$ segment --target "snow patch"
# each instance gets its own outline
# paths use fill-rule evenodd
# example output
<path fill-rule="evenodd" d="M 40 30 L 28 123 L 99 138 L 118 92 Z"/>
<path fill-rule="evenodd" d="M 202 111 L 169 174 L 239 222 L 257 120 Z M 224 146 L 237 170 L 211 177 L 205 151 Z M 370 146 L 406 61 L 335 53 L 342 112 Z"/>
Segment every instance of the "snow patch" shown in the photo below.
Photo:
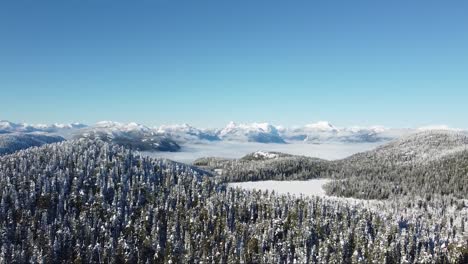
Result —
<path fill-rule="evenodd" d="M 248 190 L 252 190 L 273 191 L 278 194 L 289 194 L 298 196 L 303 195 L 318 196 L 322 197 L 326 196 L 323 186 L 332 180 L 326 179 L 313 179 L 315 180 L 299 181 L 265 181 L 249 182 L 229 183 L 228 186 L 235 188 L 237 187 Z"/>
<path fill-rule="evenodd" d="M 254 153 L 253 152 L 253 156 L 256 158 L 261 158 L 274 159 L 279 157 L 279 155 L 275 153 L 268 152 L 262 151 L 258 151 Z"/>

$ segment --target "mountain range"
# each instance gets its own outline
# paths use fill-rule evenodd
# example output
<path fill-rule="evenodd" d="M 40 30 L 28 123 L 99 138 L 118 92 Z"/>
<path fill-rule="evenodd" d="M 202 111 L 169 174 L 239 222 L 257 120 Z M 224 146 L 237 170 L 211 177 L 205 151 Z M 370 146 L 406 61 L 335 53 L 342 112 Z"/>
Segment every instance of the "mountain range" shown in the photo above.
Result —
<path fill-rule="evenodd" d="M 5 134 L 0 134 L 0 155 L 12 153 L 18 150 L 24 149 L 32 147 L 36 147 L 51 143 L 60 142 L 65 140 L 63 137 L 55 135 L 51 135 L 39 133 L 7 133 Z"/>
<path fill-rule="evenodd" d="M 237 124 L 231 121 L 226 127 L 219 129 L 199 129 L 188 124 L 176 125 L 164 125 L 157 127 L 150 127 L 135 123 L 123 123 L 108 121 L 103 121 L 89 126 L 81 123 L 45 125 L 41 124 L 35 125 L 5 121 L 0 121 L 0 134 L 27 133 L 59 136 L 65 139 L 88 138 L 94 138 L 98 137 L 105 141 L 117 143 L 134 149 L 148 151 L 179 151 L 183 145 L 192 144 L 205 144 L 218 141 L 267 143 L 284 144 L 301 142 L 314 144 L 333 143 L 363 143 L 386 142 L 417 132 L 434 129 L 439 127 L 430 127 L 411 129 L 395 129 L 378 126 L 368 127 L 337 127 L 328 122 L 323 121 L 298 127 L 287 128 L 266 123 Z M 442 127 L 447 131 L 449 127 Z"/>

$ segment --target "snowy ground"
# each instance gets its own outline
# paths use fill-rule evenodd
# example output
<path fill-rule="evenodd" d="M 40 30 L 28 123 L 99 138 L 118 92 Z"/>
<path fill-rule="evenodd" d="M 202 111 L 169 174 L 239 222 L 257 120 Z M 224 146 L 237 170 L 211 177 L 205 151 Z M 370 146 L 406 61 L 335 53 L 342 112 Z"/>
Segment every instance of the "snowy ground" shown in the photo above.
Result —
<path fill-rule="evenodd" d="M 183 144 L 181 152 L 170 152 L 144 153 L 156 157 L 166 158 L 181 162 L 189 163 L 193 162 L 196 158 L 207 157 L 240 158 L 250 153 L 257 151 L 273 151 L 286 153 L 296 155 L 301 155 L 331 160 L 344 158 L 356 153 L 373 149 L 383 143 L 338 143 L 316 144 L 298 142 L 300 143 L 279 144 L 245 143 L 237 142 L 211 142 L 213 143 L 184 145 Z"/>
<path fill-rule="evenodd" d="M 314 179 L 316 180 L 298 181 L 265 181 L 249 182 L 229 183 L 228 186 L 234 188 L 239 187 L 243 189 L 251 190 L 255 189 L 264 191 L 265 190 L 274 191 L 278 194 L 288 194 L 299 196 L 302 194 L 305 195 L 326 196 L 325 192 L 323 189 L 323 185 L 331 181 L 328 179 Z"/>
<path fill-rule="evenodd" d="M 326 194 L 323 188 L 324 185 L 333 180 L 329 179 L 312 179 L 314 180 L 298 181 L 268 181 L 244 182 L 228 183 L 228 187 L 234 188 L 238 187 L 247 190 L 261 190 L 263 191 L 268 190 L 269 192 L 273 191 L 277 194 L 281 195 L 285 195 L 289 194 L 297 197 L 304 196 L 316 196 L 323 197 L 327 199 L 342 202 L 346 204 L 353 205 L 366 206 L 366 208 L 378 208 L 377 206 L 385 204 L 385 201 L 369 200 L 364 200 L 360 199 L 331 196 Z"/>

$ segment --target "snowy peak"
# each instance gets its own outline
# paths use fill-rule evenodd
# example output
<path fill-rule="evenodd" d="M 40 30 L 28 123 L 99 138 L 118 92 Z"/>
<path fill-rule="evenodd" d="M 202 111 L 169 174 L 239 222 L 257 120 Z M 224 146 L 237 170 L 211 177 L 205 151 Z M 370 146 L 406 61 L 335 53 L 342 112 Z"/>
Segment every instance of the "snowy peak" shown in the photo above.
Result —
<path fill-rule="evenodd" d="M 165 125 L 158 127 L 160 128 L 155 128 L 157 134 L 166 136 L 172 138 L 177 141 L 181 143 L 191 142 L 194 143 L 199 143 L 209 141 L 219 141 L 220 139 L 216 134 L 216 132 L 208 130 L 204 130 L 196 128 L 186 123 L 181 125 Z"/>
<path fill-rule="evenodd" d="M 86 125 L 78 123 L 64 124 L 60 124 L 56 123 L 51 125 L 39 124 L 14 123 L 3 119 L 0 123 L 0 133 L 29 132 L 38 132 L 59 133 L 65 131 L 84 128 Z"/>
<path fill-rule="evenodd" d="M 217 133 L 218 137 L 224 140 L 233 141 L 237 141 L 267 143 L 285 143 L 284 139 L 280 136 L 276 127 L 270 124 L 266 123 L 239 124 L 233 123 L 235 122 L 230 122 L 225 128 L 221 130 Z"/>
<path fill-rule="evenodd" d="M 237 124 L 233 122 L 230 122 L 226 127 L 219 132 L 219 135 L 222 136 L 235 133 L 242 132 L 252 132 L 271 133 L 278 133 L 277 128 L 272 125 L 268 123 L 263 123 L 241 124 Z"/>
<path fill-rule="evenodd" d="M 288 141 L 302 141 L 314 143 L 340 142 L 351 143 L 357 143 L 389 141 L 407 133 L 409 131 L 401 130 L 390 130 L 380 126 L 364 127 L 358 127 L 358 126 L 346 128 L 339 128 L 326 121 L 322 121 L 315 123 L 306 125 L 302 127 L 298 127 L 291 129 L 284 129 L 280 130 L 281 136 Z"/>
<path fill-rule="evenodd" d="M 225 130 L 229 130 L 234 129 L 239 126 L 233 121 L 231 121 L 226 125 Z"/>
<path fill-rule="evenodd" d="M 150 128 L 144 125 L 133 122 L 125 123 L 110 121 L 102 121 L 90 126 L 78 123 L 64 124 L 50 124 L 52 125 L 18 123 L 2 120 L 0 124 L 0 134 L 13 133 L 30 133 L 34 132 L 49 133 L 69 138 L 86 133 L 95 132 L 113 137 L 117 135 L 124 135 L 157 136 L 173 140 L 179 144 L 196 143 L 206 143 L 219 140 L 239 142 L 277 143 L 296 142 L 300 141 L 314 144 L 331 143 L 356 143 L 387 142 L 410 134 L 424 131 L 445 130 L 463 132 L 463 130 L 450 128 L 444 125 L 438 126 L 428 126 L 415 129 L 389 129 L 381 126 L 361 127 L 357 126 L 351 127 L 338 127 L 326 121 L 321 121 L 305 125 L 300 127 L 288 128 L 273 125 L 269 123 L 240 123 L 230 122 L 222 129 L 214 130 L 200 129 L 189 124 L 167 125 Z"/>
<path fill-rule="evenodd" d="M 19 125 L 6 120 L 0 120 L 0 130 L 3 130 L 8 131 L 17 129 L 17 128 L 21 126 Z"/>
<path fill-rule="evenodd" d="M 305 125 L 305 127 L 304 128 L 308 130 L 322 131 L 326 132 L 335 131 L 337 130 L 332 124 L 326 121 L 319 121 L 319 122 L 311 124 Z"/>
<path fill-rule="evenodd" d="M 151 129 L 143 125 L 133 122 L 128 123 L 124 123 L 109 121 L 103 121 L 96 123 L 94 127 L 91 128 L 97 129 L 114 131 L 133 132 L 144 132 L 146 133 L 151 131 Z"/>
<path fill-rule="evenodd" d="M 178 133 L 182 132 L 191 133 L 196 133 L 200 131 L 202 131 L 186 123 L 183 124 L 167 125 L 163 125 L 159 127 L 156 127 L 155 130 L 159 133 Z"/>
<path fill-rule="evenodd" d="M 95 124 L 94 126 L 79 130 L 74 136 L 76 138 L 92 138 L 90 139 L 98 138 L 104 141 L 113 143 L 124 146 L 131 149 L 142 151 L 167 151 L 171 152 L 180 150 L 180 146 L 174 140 L 163 135 L 157 135 L 155 130 L 134 122 L 128 123 L 122 123 L 110 121 L 102 121 Z"/>
<path fill-rule="evenodd" d="M 362 127 L 358 126 L 354 126 L 349 128 L 345 128 L 342 130 L 348 131 L 354 133 L 364 132 L 371 133 L 383 133 L 387 131 L 388 129 L 384 127 L 380 126 Z"/>
<path fill-rule="evenodd" d="M 122 126 L 122 124 L 118 122 L 110 121 L 100 121 L 95 124 L 95 127 L 104 128 L 112 128 Z"/>
<path fill-rule="evenodd" d="M 43 124 L 27 125 L 30 127 L 36 130 L 47 132 L 57 132 L 61 130 L 70 130 L 79 129 L 87 127 L 86 125 L 79 123 L 64 124 L 54 123 L 56 124 L 48 125 Z"/>

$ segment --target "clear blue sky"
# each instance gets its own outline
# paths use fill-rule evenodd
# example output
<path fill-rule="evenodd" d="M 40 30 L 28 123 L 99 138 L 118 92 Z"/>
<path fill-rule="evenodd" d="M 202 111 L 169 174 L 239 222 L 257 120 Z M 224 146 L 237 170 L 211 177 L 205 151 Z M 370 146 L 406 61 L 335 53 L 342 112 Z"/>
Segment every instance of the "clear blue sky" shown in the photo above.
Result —
<path fill-rule="evenodd" d="M 101 120 L 134 121 L 149 125 L 186 122 L 197 126 L 212 127 L 222 126 L 230 120 L 241 122 L 264 121 L 286 125 L 303 124 L 324 119 L 341 126 L 378 124 L 394 127 L 440 124 L 468 128 L 468 1 L 358 1 L 311 1 L 200 0 L 194 1 L 162 0 L 56 0 L 6 0 L 0 2 L 0 119 L 36 123 L 66 122 L 75 121 L 91 123 Z"/>

